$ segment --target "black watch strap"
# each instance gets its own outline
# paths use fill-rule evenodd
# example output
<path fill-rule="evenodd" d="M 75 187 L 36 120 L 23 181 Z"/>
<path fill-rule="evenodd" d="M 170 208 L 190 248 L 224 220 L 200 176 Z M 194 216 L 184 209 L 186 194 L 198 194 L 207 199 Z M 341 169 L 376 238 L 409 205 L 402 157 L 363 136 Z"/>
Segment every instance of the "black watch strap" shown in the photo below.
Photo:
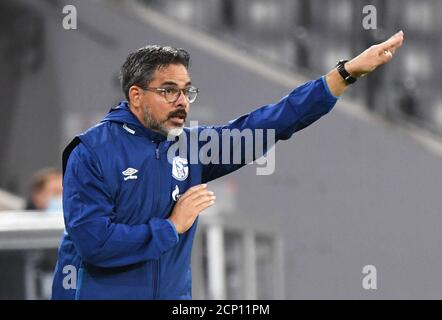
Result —
<path fill-rule="evenodd" d="M 345 63 L 349 61 L 347 60 L 340 60 L 337 64 L 336 66 L 339 73 L 347 84 L 352 84 L 356 82 L 357 80 L 358 79 L 352 76 L 351 76 L 345 68 Z"/>

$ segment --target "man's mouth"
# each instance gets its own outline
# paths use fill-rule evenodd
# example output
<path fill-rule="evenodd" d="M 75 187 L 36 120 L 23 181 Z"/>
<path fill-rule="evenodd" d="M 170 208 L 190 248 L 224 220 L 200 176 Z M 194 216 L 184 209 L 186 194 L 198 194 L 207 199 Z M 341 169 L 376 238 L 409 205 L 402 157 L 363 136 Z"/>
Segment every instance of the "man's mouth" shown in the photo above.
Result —
<path fill-rule="evenodd" d="M 178 112 L 176 113 L 171 115 L 169 118 L 171 121 L 179 125 L 185 124 L 184 123 L 186 119 L 186 115 L 185 112 Z"/>
<path fill-rule="evenodd" d="M 178 115 L 176 116 L 170 117 L 170 120 L 175 123 L 180 125 L 184 124 L 185 120 L 185 117 L 180 115 Z"/>

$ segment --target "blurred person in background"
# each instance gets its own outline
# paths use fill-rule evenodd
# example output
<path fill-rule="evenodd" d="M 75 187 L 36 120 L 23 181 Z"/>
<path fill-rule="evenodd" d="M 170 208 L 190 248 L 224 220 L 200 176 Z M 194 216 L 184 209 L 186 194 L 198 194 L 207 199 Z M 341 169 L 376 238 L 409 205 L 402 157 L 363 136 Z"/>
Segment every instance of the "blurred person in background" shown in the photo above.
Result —
<path fill-rule="evenodd" d="M 52 299 L 192 299 L 191 251 L 199 214 L 215 203 L 215 196 L 207 187 L 206 183 L 237 170 L 248 163 L 242 155 L 240 164 L 229 162 L 189 163 L 187 159 L 179 156 L 169 159 L 167 151 L 177 143 L 176 138 L 210 129 L 217 133 L 213 139 L 221 139 L 224 130 L 239 130 L 274 129 L 276 140 L 286 140 L 296 132 L 305 128 L 329 112 L 335 105 L 339 96 L 358 78 L 371 72 L 381 65 L 389 62 L 403 41 L 403 33 L 399 32 L 387 41 L 371 47 L 350 61 L 342 59 L 334 69 L 324 76 L 301 85 L 277 103 L 261 107 L 222 126 L 185 128 L 184 124 L 191 105 L 197 97 L 198 89 L 192 85 L 188 70 L 190 57 L 186 50 L 169 47 L 148 46 L 129 54 L 121 69 L 122 87 L 127 99 L 111 110 L 100 123 L 73 139 L 63 153 L 63 205 L 66 231 L 60 246 L 53 280 Z M 219 143 L 218 153 L 230 159 L 235 152 L 235 145 L 225 148 Z M 206 144 L 200 142 L 196 154 Z"/>
<path fill-rule="evenodd" d="M 30 187 L 30 191 L 25 210 L 32 210 L 54 212 L 62 212 L 62 175 L 59 169 L 53 168 L 45 168 L 35 173 L 31 179 Z"/>

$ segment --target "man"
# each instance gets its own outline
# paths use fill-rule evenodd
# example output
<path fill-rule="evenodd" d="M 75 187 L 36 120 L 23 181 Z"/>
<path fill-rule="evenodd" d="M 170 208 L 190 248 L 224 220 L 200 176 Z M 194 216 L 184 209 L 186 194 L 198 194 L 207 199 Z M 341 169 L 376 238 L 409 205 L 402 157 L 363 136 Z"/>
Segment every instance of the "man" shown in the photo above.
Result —
<path fill-rule="evenodd" d="M 97 125 L 74 139 L 63 153 L 64 171 L 63 194 L 66 231 L 61 244 L 53 284 L 53 299 L 191 299 L 191 250 L 199 213 L 214 204 L 215 196 L 207 187 L 206 183 L 248 164 L 241 153 L 241 163 L 192 162 L 181 156 L 170 158 L 167 152 L 177 143 L 178 137 L 191 135 L 207 128 L 183 128 L 191 103 L 195 101 L 199 90 L 192 85 L 188 70 L 189 56 L 186 51 L 169 47 L 147 46 L 129 55 L 121 70 L 122 87 L 127 99 L 116 107 Z M 327 75 L 298 87 L 278 103 L 260 108 L 221 127 L 209 127 L 221 136 L 224 128 L 241 130 L 274 129 L 276 141 L 288 139 L 293 133 L 306 127 L 331 110 L 338 98 L 356 78 L 371 72 L 379 66 L 391 60 L 396 49 L 402 45 L 403 33 L 399 32 L 384 43 L 371 47 L 349 62 L 342 62 Z M 236 147 L 224 149 L 220 145 L 219 154 L 230 156 Z"/>

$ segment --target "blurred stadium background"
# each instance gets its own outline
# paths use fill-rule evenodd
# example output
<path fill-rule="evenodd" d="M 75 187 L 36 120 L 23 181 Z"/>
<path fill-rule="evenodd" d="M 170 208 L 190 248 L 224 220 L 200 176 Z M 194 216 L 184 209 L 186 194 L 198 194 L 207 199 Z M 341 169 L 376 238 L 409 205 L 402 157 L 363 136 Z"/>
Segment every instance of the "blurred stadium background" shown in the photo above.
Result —
<path fill-rule="evenodd" d="M 330 115 L 276 147 L 276 172 L 270 176 L 256 176 L 256 166 L 250 166 L 212 184 L 219 198 L 217 206 L 202 217 L 193 257 L 194 299 L 441 299 L 442 241 L 442 161 L 442 93 L 442 20 L 438 18 L 442 8 L 441 0 L 167 0 L 121 1 L 1 0 L 0 5 L 0 90 L 2 99 L 0 123 L 0 292 L 0 299 L 45 299 L 49 297 L 53 264 L 63 225 L 61 212 L 24 212 L 31 176 L 44 167 L 61 167 L 61 151 L 73 136 L 100 120 L 107 111 L 123 97 L 117 79 L 119 68 L 129 51 L 154 43 L 186 48 L 192 55 L 191 80 L 202 90 L 199 99 L 192 107 L 189 119 L 205 123 L 223 123 L 262 105 L 276 101 L 297 85 L 328 72 L 340 58 L 349 58 L 401 29 L 405 31 L 406 43 L 392 63 L 360 81 L 347 92 Z M 362 267 L 373 264 L 378 270 L 378 290 L 364 290 L 362 286 Z M 362 7 L 372 4 L 378 9 L 377 30 L 364 30 Z M 63 30 L 63 7 L 69 4 L 77 8 L 78 30 Z"/>

